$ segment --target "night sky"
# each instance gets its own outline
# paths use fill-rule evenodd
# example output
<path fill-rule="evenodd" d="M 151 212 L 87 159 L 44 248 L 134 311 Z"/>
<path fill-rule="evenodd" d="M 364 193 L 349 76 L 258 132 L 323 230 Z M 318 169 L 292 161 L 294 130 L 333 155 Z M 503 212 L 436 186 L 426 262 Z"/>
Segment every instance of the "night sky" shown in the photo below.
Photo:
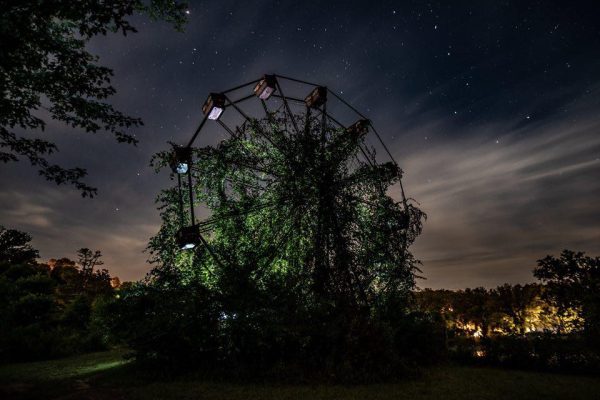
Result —
<path fill-rule="evenodd" d="M 88 182 L 100 190 L 95 199 L 83 199 L 74 189 L 46 183 L 25 163 L 3 166 L 0 178 L 0 224 L 31 233 L 43 259 L 66 256 L 74 258 L 78 247 L 101 249 L 108 269 L 123 280 L 140 279 L 150 270 L 144 251 L 148 238 L 156 232 L 160 222 L 154 199 L 160 189 L 171 184 L 167 172 L 156 175 L 148 165 L 153 152 L 165 149 L 166 141 L 185 143 L 201 119 L 201 106 L 208 92 L 221 91 L 272 72 L 320 83 L 334 90 L 371 119 L 405 172 L 406 195 L 417 200 L 428 216 L 423 232 L 413 249 L 428 280 L 419 282 L 420 287 L 461 288 L 533 281 L 531 271 L 538 259 L 566 248 L 600 254 L 600 8 L 592 3 L 572 2 L 482 1 L 464 2 L 192 1 L 186 32 L 180 34 L 166 24 L 135 18 L 139 33 L 125 38 L 117 34 L 93 40 L 89 46 L 103 64 L 114 68 L 117 93 L 111 100 L 120 110 L 142 118 L 146 125 L 134 131 L 141 143 L 136 147 L 118 144 L 107 135 L 76 132 L 50 121 L 45 136 L 57 142 L 61 152 L 51 159 L 66 166 L 82 166 L 89 170 Z"/>

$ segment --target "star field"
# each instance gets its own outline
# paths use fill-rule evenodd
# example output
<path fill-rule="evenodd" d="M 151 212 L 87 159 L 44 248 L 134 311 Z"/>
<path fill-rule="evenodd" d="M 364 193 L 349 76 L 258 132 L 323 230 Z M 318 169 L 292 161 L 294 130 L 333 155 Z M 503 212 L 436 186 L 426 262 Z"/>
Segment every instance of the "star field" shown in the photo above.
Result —
<path fill-rule="evenodd" d="M 600 7 L 592 2 L 555 3 L 530 1 L 399 2 L 191 1 L 185 33 L 175 32 L 170 26 L 137 17 L 133 20 L 140 33 L 128 36 L 111 35 L 91 41 L 89 48 L 100 56 L 100 62 L 115 69 L 114 85 L 119 92 L 110 100 L 120 110 L 142 118 L 146 124 L 134 132 L 141 143 L 137 148 L 117 144 L 106 137 L 75 132 L 50 121 L 46 134 L 61 148 L 54 161 L 88 168 L 90 183 L 99 187 L 99 196 L 92 200 L 81 199 L 76 191 L 42 182 L 33 169 L 18 165 L 2 166 L 0 198 L 2 225 L 30 232 L 43 257 L 73 256 L 79 246 L 102 249 L 107 267 L 123 280 L 141 278 L 149 269 L 143 249 L 160 224 L 153 197 L 170 183 L 167 174 L 155 174 L 148 166 L 152 154 L 165 148 L 166 141 L 185 142 L 197 126 L 206 93 L 225 89 L 273 72 L 321 83 L 333 89 L 372 120 L 404 170 L 407 195 L 417 200 L 429 217 L 414 250 L 428 279 L 421 286 L 454 288 L 531 281 L 536 259 L 565 248 L 600 254 L 600 98 L 600 24 L 596 21 Z"/>

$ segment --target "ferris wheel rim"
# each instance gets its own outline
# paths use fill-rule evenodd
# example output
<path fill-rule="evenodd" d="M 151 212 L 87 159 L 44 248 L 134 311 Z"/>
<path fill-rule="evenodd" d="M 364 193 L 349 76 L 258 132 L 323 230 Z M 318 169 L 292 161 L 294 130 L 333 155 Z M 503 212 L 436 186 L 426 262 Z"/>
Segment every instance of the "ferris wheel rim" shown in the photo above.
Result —
<path fill-rule="evenodd" d="M 235 130 L 239 130 L 239 125 L 234 129 L 230 128 L 220 117 L 224 110 L 231 107 L 241 115 L 245 123 L 256 121 L 238 106 L 251 99 L 258 97 L 268 118 L 274 113 L 266 106 L 266 100 L 271 97 L 280 99 L 282 103 L 276 113 L 283 109 L 282 113 L 289 116 L 291 124 L 297 134 L 300 134 L 296 119 L 297 114 L 292 113 L 289 102 L 306 105 L 306 116 L 307 122 L 312 109 L 318 111 L 323 122 L 322 128 L 324 132 L 326 121 L 330 121 L 342 129 L 350 129 L 327 112 L 327 94 L 330 94 L 363 120 L 367 122 L 368 127 L 374 134 L 392 162 L 400 170 L 398 164 L 372 123 L 369 119 L 343 98 L 326 86 L 291 77 L 278 74 L 266 74 L 262 77 L 233 87 L 224 91 L 210 94 L 203 107 L 204 116 L 187 144 L 183 147 L 187 150 L 191 150 L 194 143 L 209 119 L 214 120 L 235 140 L 237 136 Z M 303 100 L 295 97 L 286 96 L 281 85 L 280 80 L 288 81 L 313 87 L 310 95 Z M 191 219 L 192 226 L 198 228 L 198 233 L 205 224 L 196 222 L 194 214 L 194 205 L 192 185 L 193 156 L 189 157 L 187 172 L 189 190 Z M 259 96 L 256 90 L 267 78 L 271 79 L 272 91 L 263 99 L 264 92 Z M 256 85 L 253 93 L 234 99 L 231 94 L 251 85 Z M 358 147 L 369 164 L 373 167 L 378 165 L 374 155 L 370 155 L 358 142 Z M 270 139 L 268 135 L 263 132 L 259 124 L 254 124 L 258 127 L 257 132 L 273 146 L 283 153 L 286 153 Z M 407 210 L 407 202 L 400 173 L 398 181 L 404 206 Z M 182 180 L 178 172 L 178 183 L 180 199 L 182 198 Z M 183 214 L 183 201 L 180 200 L 182 216 Z M 314 103 L 309 102 L 309 97 L 312 102 L 315 92 Z"/>

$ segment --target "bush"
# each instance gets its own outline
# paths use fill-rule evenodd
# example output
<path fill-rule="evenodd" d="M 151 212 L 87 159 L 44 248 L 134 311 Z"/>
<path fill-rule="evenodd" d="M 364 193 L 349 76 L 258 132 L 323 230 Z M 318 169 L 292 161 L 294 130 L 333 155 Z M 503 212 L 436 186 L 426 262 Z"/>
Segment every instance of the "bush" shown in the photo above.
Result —
<path fill-rule="evenodd" d="M 584 338 L 580 335 L 563 335 L 539 333 L 520 335 L 495 336 L 480 340 L 462 337 L 453 340 L 450 349 L 453 359 L 463 362 L 483 364 L 513 368 L 578 373 L 595 373 L 600 372 L 600 355 L 588 346 Z"/>
<path fill-rule="evenodd" d="M 214 343 L 205 342 L 205 338 L 216 338 L 215 329 L 219 317 L 216 311 L 211 308 L 211 302 L 202 288 L 190 288 L 185 292 L 178 288 L 159 292 L 151 287 L 142 285 L 136 285 L 120 293 L 120 297 L 110 300 L 106 299 L 96 305 L 93 321 L 99 332 L 109 340 L 123 341 L 134 351 L 138 360 L 146 364 L 154 364 L 173 369 L 188 367 L 196 362 L 214 358 L 210 354 L 218 346 Z"/>
<path fill-rule="evenodd" d="M 68 275 L 57 266 L 51 271 L 47 266 L 36 264 L 20 264 L 16 265 L 0 264 L 0 360 L 21 361 L 54 358 L 81 352 L 104 349 L 106 342 L 100 333 L 95 331 L 96 325 L 91 324 L 94 301 L 102 295 L 87 290 L 76 283 L 80 280 L 68 280 Z M 82 273 L 73 266 L 67 269 L 70 275 L 78 278 Z M 110 298 L 110 284 L 99 285 Z"/>
<path fill-rule="evenodd" d="M 421 313 L 406 314 L 399 310 L 392 318 L 366 310 L 355 312 L 342 312 L 324 300 L 309 308 L 290 294 L 278 296 L 276 301 L 256 297 L 256 304 L 232 312 L 232 307 L 204 286 L 196 284 L 181 285 L 174 283 L 163 287 L 138 284 L 120 292 L 120 297 L 97 306 L 92 320 L 102 327 L 94 330 L 113 333 L 116 338 L 133 350 L 138 362 L 147 367 L 159 366 L 161 371 L 177 372 L 199 369 L 214 377 L 226 377 L 240 379 L 319 380 L 345 382 L 372 382 L 396 378 L 405 375 L 415 366 L 437 361 L 444 353 L 445 339 L 444 325 L 438 317 Z"/>

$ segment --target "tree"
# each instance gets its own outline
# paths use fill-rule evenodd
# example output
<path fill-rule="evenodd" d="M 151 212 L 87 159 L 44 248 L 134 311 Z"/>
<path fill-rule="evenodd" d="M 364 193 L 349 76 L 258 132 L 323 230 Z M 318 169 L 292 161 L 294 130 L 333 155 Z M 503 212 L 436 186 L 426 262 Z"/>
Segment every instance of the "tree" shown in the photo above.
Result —
<path fill-rule="evenodd" d="M 50 269 L 50 276 L 57 282 L 56 297 L 61 303 L 65 304 L 71 301 L 72 299 L 81 294 L 84 285 L 83 280 L 83 276 L 79 270 L 76 262 L 67 258 L 62 258 L 58 259 L 51 259 L 47 262 Z"/>
<path fill-rule="evenodd" d="M 78 262 L 81 267 L 82 271 L 84 275 L 91 275 L 94 271 L 94 267 L 102 265 L 105 263 L 99 258 L 103 257 L 100 250 L 93 251 L 87 248 L 80 248 L 77 252 L 78 258 Z"/>
<path fill-rule="evenodd" d="M 29 263 L 25 264 L 0 263 L 0 359 L 12 359 L 16 360 L 45 358 L 66 355 L 79 350 L 102 349 L 103 335 L 91 322 L 95 302 L 110 299 L 113 292 L 110 283 L 111 277 L 106 270 L 95 271 L 88 276 L 88 285 L 82 290 L 83 272 L 78 268 L 77 263 L 66 258 L 48 260 L 48 264 Z"/>
<path fill-rule="evenodd" d="M 537 261 L 538 267 L 534 269 L 534 276 L 546 284 L 547 288 L 546 292 L 550 301 L 558 307 L 560 313 L 568 313 L 570 309 L 580 309 L 584 322 L 584 329 L 588 336 L 597 340 L 600 335 L 600 257 L 593 258 L 585 255 L 585 253 L 568 250 L 564 250 L 558 258 L 549 255 Z"/>
<path fill-rule="evenodd" d="M 371 375 L 384 368 L 387 374 L 403 354 L 411 353 L 415 341 L 406 337 L 408 332 L 422 332 L 418 322 L 409 322 L 407 317 L 410 292 L 414 287 L 419 263 L 408 249 L 421 231 L 425 214 L 410 202 L 396 201 L 386 191 L 400 180 L 401 172 L 395 163 L 376 164 L 362 133 L 338 128 L 325 122 L 317 113 L 293 117 L 304 125 L 300 130 L 292 126 L 287 111 L 269 112 L 265 119 L 250 119 L 219 145 L 193 149 L 192 184 L 184 187 L 185 208 L 189 207 L 189 189 L 200 203 L 211 211 L 211 218 L 201 223 L 207 246 L 197 246 L 194 251 L 182 252 L 174 237 L 182 223 L 192 223 L 189 215 L 182 216 L 177 186 L 160 193 L 163 225 L 149 245 L 156 267 L 149 276 L 149 286 L 124 299 L 147 310 L 143 316 L 136 311 L 126 312 L 124 320 L 143 318 L 142 325 L 155 318 L 170 318 L 171 333 L 168 341 L 145 342 L 142 349 L 133 337 L 129 343 L 144 354 L 171 360 L 180 355 L 169 353 L 169 349 L 186 347 L 185 356 L 202 360 L 209 349 L 216 363 L 231 362 L 235 365 L 254 365 L 247 370 L 256 370 L 259 362 L 269 366 L 286 361 L 316 368 L 349 369 Z M 189 339 L 192 331 L 189 325 L 214 315 L 221 318 L 209 335 L 215 347 Z M 160 153 L 154 161 L 159 168 L 169 164 L 169 153 Z M 155 301 L 161 290 L 170 303 Z"/>
<path fill-rule="evenodd" d="M 100 259 L 102 255 L 100 250 L 93 251 L 87 248 L 81 248 L 77 251 L 78 259 L 78 263 L 81 268 L 82 282 L 82 288 L 83 290 L 87 289 L 88 284 L 94 276 L 94 269 L 96 266 L 100 266 L 105 263 Z"/>
<path fill-rule="evenodd" d="M 86 45 L 92 37 L 113 32 L 132 33 L 137 31 L 128 20 L 136 11 L 149 14 L 151 18 L 167 20 L 180 30 L 185 20 L 186 3 L 177 1 L 161 0 L 144 1 L 140 0 L 83 0 L 76 3 L 66 0 L 37 1 L 33 0 L 2 0 L 0 4 L 0 88 L 2 95 L 0 102 L 0 162 L 6 163 L 25 159 L 38 169 L 40 175 L 57 184 L 73 184 L 85 196 L 94 196 L 96 189 L 86 184 L 83 180 L 87 173 L 83 168 L 68 168 L 52 164 L 46 157 L 59 149 L 55 144 L 47 140 L 25 136 L 21 132 L 29 130 L 44 130 L 46 117 L 62 122 L 69 126 L 91 132 L 105 131 L 113 134 L 118 142 L 136 144 L 138 139 L 126 132 L 127 128 L 143 124 L 140 119 L 123 114 L 104 100 L 116 92 L 109 82 L 113 73 L 111 69 L 98 64 L 98 57 L 87 52 Z"/>
<path fill-rule="evenodd" d="M 528 320 L 532 317 L 531 312 L 535 307 L 539 306 L 539 298 L 541 294 L 541 289 L 539 285 L 533 284 L 519 285 L 521 284 L 513 285 L 505 284 L 496 288 L 493 293 L 498 311 L 506 315 L 510 320 L 508 329 L 518 334 L 523 334 L 526 332 Z"/>
<path fill-rule="evenodd" d="M 482 337 L 487 337 L 492 324 L 494 320 L 494 315 L 496 311 L 494 307 L 493 300 L 488 291 L 482 287 L 472 288 L 468 288 L 463 291 L 457 291 L 454 296 L 453 307 L 454 313 L 456 317 L 456 322 L 462 325 L 463 329 L 473 334 L 479 332 Z"/>
<path fill-rule="evenodd" d="M 263 119 L 244 124 L 236 136 L 222 142 L 215 148 L 210 146 L 196 150 L 196 161 L 193 169 L 196 183 L 192 189 L 198 201 L 212 211 L 212 218 L 202 225 L 210 228 L 210 246 L 214 251 L 198 251 L 192 256 L 182 254 L 174 240 L 174 233 L 181 224 L 177 187 L 163 192 L 160 199 L 164 202 L 163 227 L 149 245 L 158 262 L 187 268 L 190 274 L 206 275 L 207 280 L 228 281 L 227 287 L 233 283 L 261 287 L 275 275 L 297 282 L 310 295 L 340 304 L 369 307 L 398 295 L 406 298 L 413 287 L 418 265 L 408 248 L 421 232 L 424 213 L 412 204 L 395 201 L 386 194 L 386 189 L 400 181 L 401 171 L 392 163 L 377 164 L 372 160 L 358 160 L 359 148 L 365 138 L 331 126 L 322 127 L 321 118 L 296 116 L 296 120 L 305 120 L 302 134 L 289 129 L 286 114 L 276 112 Z M 168 163 L 169 155 L 164 152 L 157 163 L 163 166 Z M 239 291 L 239 286 L 228 289 Z"/>
<path fill-rule="evenodd" d="M 30 243 L 32 239 L 29 234 L 17 230 L 7 229 L 0 225 L 0 263 L 17 264 L 27 264 L 34 263 L 39 256 L 38 251 L 31 246 Z"/>

